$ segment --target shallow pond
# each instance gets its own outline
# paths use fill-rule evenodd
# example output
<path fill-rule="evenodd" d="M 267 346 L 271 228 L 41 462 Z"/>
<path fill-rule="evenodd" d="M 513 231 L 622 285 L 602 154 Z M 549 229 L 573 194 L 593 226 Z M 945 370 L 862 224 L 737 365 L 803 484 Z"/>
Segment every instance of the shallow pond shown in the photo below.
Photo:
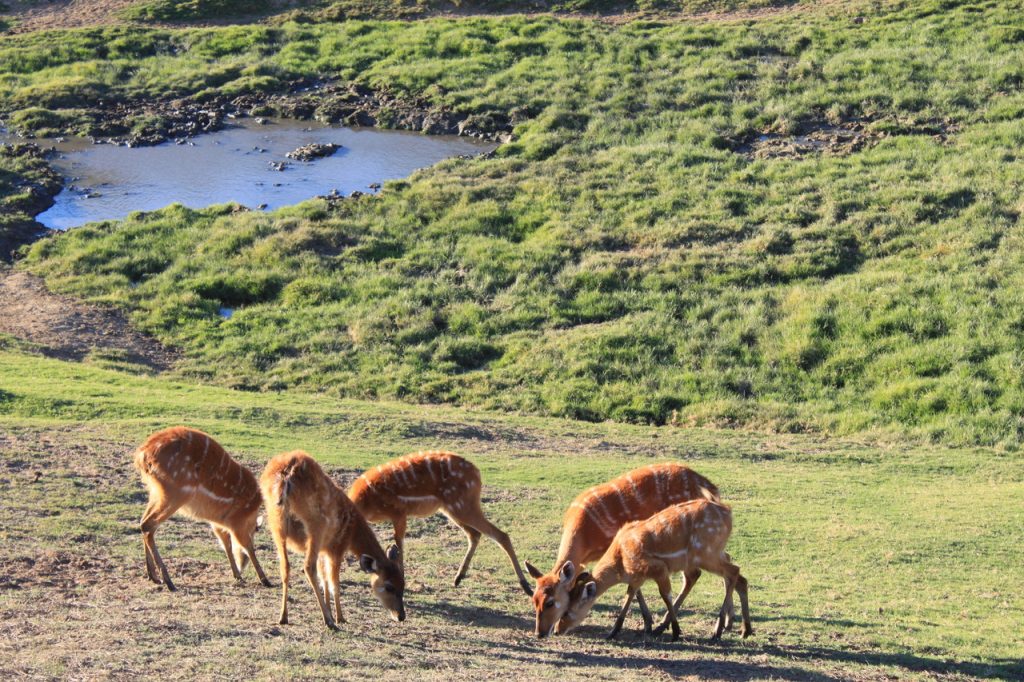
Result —
<path fill-rule="evenodd" d="M 195 208 L 232 201 L 254 208 L 264 204 L 271 209 L 330 193 L 372 192 L 370 185 L 404 177 L 451 156 L 479 154 L 496 148 L 495 144 L 454 136 L 429 136 L 409 132 L 335 127 L 309 122 L 275 119 L 262 126 L 251 119 L 242 119 L 222 131 L 201 135 L 181 143 L 169 142 L 157 146 L 133 148 L 71 139 L 65 141 L 37 140 L 42 146 L 55 146 L 59 152 L 49 162 L 69 180 L 51 208 L 37 217 L 38 222 L 53 229 L 65 229 L 93 221 L 123 218 L 133 211 L 158 209 L 176 202 Z M 305 162 L 285 158 L 288 152 L 311 143 L 343 145 L 333 155 Z M 0 141 L 12 142 L 24 140 L 0 134 Z M 283 171 L 273 169 L 280 162 L 287 163 Z"/>

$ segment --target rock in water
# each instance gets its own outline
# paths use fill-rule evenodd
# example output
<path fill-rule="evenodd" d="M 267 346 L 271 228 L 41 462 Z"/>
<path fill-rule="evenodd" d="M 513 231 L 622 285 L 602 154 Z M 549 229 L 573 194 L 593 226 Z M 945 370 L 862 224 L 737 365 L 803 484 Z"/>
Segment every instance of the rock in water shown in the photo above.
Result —
<path fill-rule="evenodd" d="M 287 157 L 300 161 L 310 161 L 317 158 L 327 157 L 335 153 L 342 146 L 332 143 L 324 144 L 312 143 L 298 148 L 286 154 Z"/>

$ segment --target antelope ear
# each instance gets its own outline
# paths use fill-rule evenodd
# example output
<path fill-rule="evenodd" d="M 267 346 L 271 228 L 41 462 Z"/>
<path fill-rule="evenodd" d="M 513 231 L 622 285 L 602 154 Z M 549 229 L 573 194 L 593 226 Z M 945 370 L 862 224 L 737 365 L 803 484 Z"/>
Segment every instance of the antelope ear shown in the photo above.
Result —
<path fill-rule="evenodd" d="M 388 549 L 387 556 L 390 561 L 394 563 L 398 563 L 401 555 L 400 549 L 396 544 L 392 544 Z"/>
<path fill-rule="evenodd" d="M 371 556 L 364 554 L 360 556 L 359 563 L 360 567 L 364 572 L 371 573 L 375 573 L 377 569 L 377 563 Z"/>
<path fill-rule="evenodd" d="M 596 597 L 597 587 L 595 582 L 591 580 L 584 585 L 581 595 L 581 599 L 590 601 Z"/>
<path fill-rule="evenodd" d="M 530 575 L 535 579 L 540 579 L 544 574 L 529 562 L 526 560 L 525 564 Z"/>
<path fill-rule="evenodd" d="M 589 581 L 593 579 L 591 574 L 587 571 L 583 571 L 575 578 L 575 586 L 580 586 L 585 585 Z"/>
<path fill-rule="evenodd" d="M 576 574 L 576 567 L 572 561 L 566 561 L 562 566 L 559 574 L 561 583 L 571 585 L 573 584 Z"/>

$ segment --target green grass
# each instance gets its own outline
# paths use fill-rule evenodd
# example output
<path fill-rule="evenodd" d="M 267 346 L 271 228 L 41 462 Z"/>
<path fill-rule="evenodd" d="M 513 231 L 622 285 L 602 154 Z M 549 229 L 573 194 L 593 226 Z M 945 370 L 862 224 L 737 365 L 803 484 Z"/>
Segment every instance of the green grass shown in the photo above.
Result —
<path fill-rule="evenodd" d="M 353 19 L 402 19 L 419 18 L 441 14 L 472 14 L 477 15 L 537 12 L 610 15 L 626 12 L 658 16 L 744 10 L 755 10 L 814 4 L 807 0 L 528 0 L 344 0 L 299 0 L 291 2 L 275 2 L 267 0 L 144 0 L 128 7 L 121 15 L 127 20 L 140 22 L 193 22 L 214 19 L 236 19 L 275 13 L 272 23 L 293 20 L 305 23 L 323 21 L 341 21 Z"/>
<path fill-rule="evenodd" d="M 61 291 L 125 307 L 138 326 L 182 347 L 187 356 L 177 377 L 147 378 L 100 348 L 81 365 L 42 359 L 33 345 L 0 336 L 0 610 L 12 636 L 0 639 L 6 670 L 29 677 L 140 677 L 159 664 L 168 678 L 388 677 L 566 679 L 1020 679 L 1024 673 L 1017 629 L 1024 616 L 1019 545 L 1024 482 L 1018 454 L 1024 399 L 1021 377 L 1020 112 L 1019 3 L 924 2 L 823 10 L 751 23 L 632 22 L 621 26 L 551 17 L 303 24 L 195 30 L 96 29 L 8 38 L 0 41 L 0 111 L 26 131 L 89 131 L 102 113 L 99 101 L 277 90 L 293 78 L 327 75 L 446 106 L 482 121 L 512 119 L 516 138 L 491 159 L 451 160 L 386 187 L 382 195 L 329 206 L 316 201 L 266 214 L 175 208 L 75 230 L 32 247 L 24 265 Z M 483 470 L 486 513 L 511 535 L 520 556 L 546 568 L 555 555 L 561 514 L 579 490 L 651 461 L 683 460 L 718 484 L 736 517 L 729 551 L 750 581 L 755 638 L 705 644 L 721 588 L 710 576 L 697 585 L 683 621 L 683 643 L 602 640 L 621 590 L 609 595 L 580 634 L 537 643 L 526 603 L 500 550 L 485 541 L 463 586 L 448 587 L 465 546 L 461 534 L 436 517 L 410 525 L 408 622 L 389 624 L 354 571 L 346 571 L 343 600 L 350 620 L 339 635 L 321 631 L 308 587 L 293 575 L 293 625 L 276 627 L 277 590 L 234 586 L 208 531 L 185 519 L 161 528 L 161 549 L 183 592 L 172 596 L 145 583 L 137 525 L 146 498 L 128 456 L 150 431 L 180 422 L 206 429 L 253 469 L 283 449 L 305 448 L 337 474 L 350 474 L 415 449 L 444 447 L 467 456 Z M 732 146 L 754 134 L 855 119 L 885 138 L 851 155 L 751 160 Z M 0 215 L 25 214 L 24 183 L 42 178 L 38 163 L 0 154 Z M 271 576 L 277 567 L 265 532 L 258 545 Z M 857 440 L 767 431 L 857 434 Z M 238 308 L 230 321 L 216 315 L 221 304 Z"/>
<path fill-rule="evenodd" d="M 275 7 L 270 0 L 153 0 L 129 6 L 123 13 L 125 19 L 147 22 L 187 22 L 200 20 L 266 14 Z"/>
<path fill-rule="evenodd" d="M 262 676 L 289 669 L 313 677 L 344 663 L 347 676 L 385 664 L 390 671 L 410 673 L 422 665 L 521 677 L 700 674 L 708 678 L 783 676 L 789 679 L 1019 678 L 1024 671 L 1014 630 L 1024 614 L 1018 583 L 1024 577 L 1016 547 L 1024 489 L 1018 458 L 978 449 L 868 447 L 847 441 L 499 416 L 451 408 L 327 399 L 290 393 L 256 394 L 124 374 L 2 350 L 0 357 L 0 433 L 4 433 L 1 485 L 5 498 L 0 561 L 11 568 L 34 556 L 39 579 L 48 577 L 39 547 L 72 547 L 103 570 L 93 583 L 74 562 L 63 570 L 62 598 L 76 604 L 81 641 L 103 642 L 129 626 L 143 647 L 99 646 L 85 659 L 53 632 L 52 611 L 37 609 L 46 588 L 3 591 L 0 603 L 24 645 L 11 651 L 10 668 L 37 673 L 49 665 L 80 676 L 97 666 L 115 665 L 124 673 L 146 666 L 146 646 L 159 646 L 161 659 L 199 676 L 224 666 Z M 599 639 L 611 622 L 615 591 L 581 634 L 538 643 L 532 637 L 529 605 L 517 590 L 505 558 L 491 542 L 482 545 L 467 583 L 457 590 L 449 587 L 465 542 L 458 531 L 435 519 L 413 523 L 408 548 L 410 562 L 409 622 L 389 625 L 355 573 L 346 572 L 345 601 L 351 620 L 339 636 L 321 632 L 308 587 L 294 578 L 293 626 L 273 628 L 278 591 L 233 587 L 210 534 L 192 521 L 175 522 L 161 532 L 163 554 L 185 592 L 173 596 L 146 587 L 135 525 L 145 499 L 130 467 L 128 452 L 152 430 L 181 421 L 210 431 L 244 461 L 257 467 L 278 451 L 301 446 L 334 469 L 356 471 L 417 448 L 450 447 L 472 459 L 483 471 L 487 513 L 510 533 L 521 557 L 547 567 L 555 552 L 561 512 L 580 489 L 650 461 L 681 458 L 719 484 L 737 519 L 729 550 L 749 578 L 756 636 L 742 645 L 732 634 L 721 647 L 703 644 L 722 585 L 710 577 L 696 587 L 681 644 L 641 644 L 628 635 L 613 645 Z M 268 539 L 261 532 L 260 549 L 272 576 L 277 570 Z M 41 483 L 28 485 L 33 468 L 47 472 Z"/>
<path fill-rule="evenodd" d="M 59 290 L 127 307 L 139 326 L 186 350 L 190 374 L 228 385 L 260 389 L 295 387 L 336 395 L 449 403 L 594 420 L 748 426 L 769 430 L 908 435 L 936 442 L 1018 447 L 1022 432 L 1019 200 L 1022 84 L 1016 3 L 927 2 L 820 10 L 747 23 L 635 21 L 617 27 L 594 21 L 514 17 L 168 31 L 93 30 L 10 39 L 0 47 L 0 107 L 25 120 L 38 105 L 87 129 L 97 99 L 236 93 L 277 87 L 298 76 L 331 76 L 401 95 L 420 96 L 481 121 L 512 117 L 516 137 L 491 160 L 449 161 L 388 186 L 382 196 L 344 203 L 333 211 L 315 202 L 265 215 L 176 209 L 82 229 L 35 245 L 26 264 Z M 784 134 L 809 124 L 861 121 L 878 142 L 854 154 L 752 160 L 732 148 L 766 130 Z M 222 304 L 240 308 L 229 322 L 215 314 Z"/>

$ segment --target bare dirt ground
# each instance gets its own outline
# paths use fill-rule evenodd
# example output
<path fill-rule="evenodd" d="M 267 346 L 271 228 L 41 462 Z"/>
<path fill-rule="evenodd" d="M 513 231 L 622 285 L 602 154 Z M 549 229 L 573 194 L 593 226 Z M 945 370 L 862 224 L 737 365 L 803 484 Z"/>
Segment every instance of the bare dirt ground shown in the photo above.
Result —
<path fill-rule="evenodd" d="M 702 639 L 710 620 L 707 603 L 686 619 L 682 642 L 638 640 L 638 619 L 630 618 L 627 631 L 614 643 L 603 639 L 614 608 L 610 605 L 577 635 L 540 641 L 533 636 L 529 602 L 517 591 L 496 549 L 486 545 L 468 580 L 456 590 L 449 583 L 464 546 L 462 535 L 438 516 L 413 524 L 406 600 L 412 617 L 402 625 L 389 621 L 370 594 L 364 577 L 351 567 L 343 571 L 343 605 L 348 621 L 337 634 L 325 631 L 296 557 L 292 579 L 290 626 L 277 625 L 279 588 L 262 588 L 247 570 L 245 584 L 235 584 L 206 524 L 175 517 L 158 532 L 159 548 L 180 589 L 174 594 L 146 581 L 138 522 L 147 497 L 129 462 L 134 443 L 86 425 L 0 429 L 0 653 L 7 678 L 99 680 L 157 675 L 162 679 L 469 679 L 706 680 L 805 680 L 816 682 L 921 678 L 957 681 L 975 679 L 979 666 L 943 665 L 929 659 L 878 653 L 844 640 L 841 627 L 815 620 L 823 631 L 820 645 L 785 644 L 788 622 L 772 616 L 770 604 L 759 603 L 756 638 L 743 642 L 731 635 L 716 645 Z M 257 533 L 257 554 L 276 585 L 277 563 L 266 532 Z M 334 469 L 329 473 L 344 480 L 353 473 Z"/>
<path fill-rule="evenodd" d="M 27 33 L 36 31 L 130 24 L 120 13 L 134 4 L 138 4 L 139 0 L 7 0 L 16 23 L 8 33 Z M 261 14 L 221 20 L 209 20 L 195 23 L 194 25 L 201 26 L 241 23 L 251 23 L 263 18 Z M 193 25 L 188 23 L 168 24 L 153 22 L 147 26 L 180 26 Z"/>
<path fill-rule="evenodd" d="M 42 30 L 116 24 L 124 21 L 118 14 L 137 0 L 55 0 L 51 2 L 36 0 L 8 0 L 7 4 L 11 7 L 11 15 L 18 21 L 11 33 L 23 33 Z"/>
<path fill-rule="evenodd" d="M 16 22 L 8 33 L 26 33 L 35 31 L 123 24 L 128 22 L 119 13 L 139 0 L 9 0 L 7 3 Z M 637 20 L 655 18 L 668 21 L 741 21 L 760 20 L 792 13 L 819 9 L 824 6 L 858 5 L 844 0 L 822 0 L 812 4 L 782 2 L 769 7 L 700 13 L 695 14 L 673 13 L 626 12 L 604 15 L 560 13 L 559 17 L 594 18 L 610 23 L 619 24 Z M 261 17 L 247 16 L 215 21 L 175 24 L 179 26 L 193 25 L 204 26 L 259 21 Z M 488 16 L 472 6 L 460 10 L 437 12 L 432 15 L 450 17 Z M 519 12 L 531 16 L 543 16 L 551 14 L 544 12 Z M 856 16 L 855 7 L 850 7 L 851 17 Z"/>
<path fill-rule="evenodd" d="M 60 359 L 80 361 L 95 351 L 112 351 L 127 361 L 159 372 L 170 369 L 177 359 L 175 354 L 153 339 L 135 330 L 120 311 L 86 304 L 75 299 L 54 294 L 48 291 L 40 278 L 0 266 L 0 332 L 36 345 L 44 355 Z"/>

